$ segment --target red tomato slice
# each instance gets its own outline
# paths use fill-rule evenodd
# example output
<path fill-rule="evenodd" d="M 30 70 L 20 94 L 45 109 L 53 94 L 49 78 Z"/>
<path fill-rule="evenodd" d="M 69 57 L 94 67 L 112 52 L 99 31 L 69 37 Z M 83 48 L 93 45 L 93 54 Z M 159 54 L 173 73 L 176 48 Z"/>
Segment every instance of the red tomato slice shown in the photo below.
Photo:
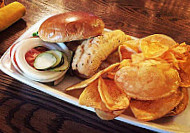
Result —
<path fill-rule="evenodd" d="M 30 66 L 34 67 L 34 61 L 35 59 L 39 54 L 48 50 L 48 48 L 41 46 L 37 46 L 39 47 L 36 47 L 30 50 L 25 54 L 25 58 L 27 62 Z"/>

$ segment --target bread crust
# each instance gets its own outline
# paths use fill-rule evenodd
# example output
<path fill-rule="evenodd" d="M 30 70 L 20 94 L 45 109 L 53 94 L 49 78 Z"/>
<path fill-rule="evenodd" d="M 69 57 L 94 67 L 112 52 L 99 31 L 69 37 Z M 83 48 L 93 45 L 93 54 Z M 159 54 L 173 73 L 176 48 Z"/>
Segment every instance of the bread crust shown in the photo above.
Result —
<path fill-rule="evenodd" d="M 38 32 L 39 33 L 39 37 L 44 41 L 57 43 L 62 42 L 69 42 L 69 41 L 85 39 L 99 35 L 102 33 L 105 25 L 101 18 L 98 17 L 92 14 L 87 13 L 83 12 L 68 12 L 60 14 L 51 17 L 44 21 L 41 25 Z"/>

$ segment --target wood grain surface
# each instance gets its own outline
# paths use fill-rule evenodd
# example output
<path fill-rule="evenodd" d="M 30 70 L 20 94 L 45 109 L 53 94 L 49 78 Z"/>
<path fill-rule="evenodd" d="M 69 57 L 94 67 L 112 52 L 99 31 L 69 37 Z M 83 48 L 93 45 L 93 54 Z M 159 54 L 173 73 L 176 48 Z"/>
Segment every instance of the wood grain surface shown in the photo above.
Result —
<path fill-rule="evenodd" d="M 141 37 L 157 33 L 162 33 L 170 36 L 178 42 L 183 42 L 190 43 L 190 4 L 189 0 L 17 0 L 27 7 L 27 12 L 25 16 L 7 29 L 1 32 L 0 33 L 0 57 L 9 48 L 11 44 L 29 28 L 43 17 L 53 14 L 71 11 L 81 11 L 90 12 L 102 18 L 105 22 L 106 28 L 113 29 L 121 29 L 127 34 L 137 37 Z M 48 95 L 22 83 L 12 78 L 0 71 L 0 132 L 5 133 L 13 133 L 11 132 L 22 133 L 59 133 L 63 132 L 70 133 L 83 133 L 87 132 L 91 133 L 116 132 L 150 132 L 150 131 L 115 120 L 107 121 L 100 120 L 94 113 L 76 107 L 72 105 Z M 5 1 L 6 4 L 12 2 L 11 0 Z"/>

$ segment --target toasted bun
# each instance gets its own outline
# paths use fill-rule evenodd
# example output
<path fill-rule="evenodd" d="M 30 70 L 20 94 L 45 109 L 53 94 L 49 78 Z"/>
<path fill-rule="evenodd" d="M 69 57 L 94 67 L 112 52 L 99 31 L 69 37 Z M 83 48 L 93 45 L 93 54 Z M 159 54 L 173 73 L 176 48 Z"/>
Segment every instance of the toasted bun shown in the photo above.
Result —
<path fill-rule="evenodd" d="M 60 42 L 69 42 L 69 41 L 85 39 L 99 35 L 102 33 L 105 25 L 103 21 L 98 17 L 88 13 L 82 12 L 69 12 L 61 14 L 60 14 L 53 16 L 49 18 L 41 24 L 41 25 L 38 32 L 39 33 L 39 37 L 44 41 L 57 43 Z"/>

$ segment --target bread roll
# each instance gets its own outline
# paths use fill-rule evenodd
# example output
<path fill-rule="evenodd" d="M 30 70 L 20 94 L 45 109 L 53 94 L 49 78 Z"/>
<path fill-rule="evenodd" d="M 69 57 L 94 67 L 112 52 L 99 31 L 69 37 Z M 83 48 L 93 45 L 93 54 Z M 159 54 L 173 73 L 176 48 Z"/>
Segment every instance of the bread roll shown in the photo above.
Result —
<path fill-rule="evenodd" d="M 69 42 L 69 41 L 85 39 L 99 35 L 102 33 L 105 25 L 103 21 L 98 17 L 88 13 L 82 12 L 68 12 L 66 13 L 60 14 L 53 16 L 49 18 L 45 21 L 42 24 L 39 29 L 39 37 L 44 41 L 57 43 L 62 42 Z"/>

